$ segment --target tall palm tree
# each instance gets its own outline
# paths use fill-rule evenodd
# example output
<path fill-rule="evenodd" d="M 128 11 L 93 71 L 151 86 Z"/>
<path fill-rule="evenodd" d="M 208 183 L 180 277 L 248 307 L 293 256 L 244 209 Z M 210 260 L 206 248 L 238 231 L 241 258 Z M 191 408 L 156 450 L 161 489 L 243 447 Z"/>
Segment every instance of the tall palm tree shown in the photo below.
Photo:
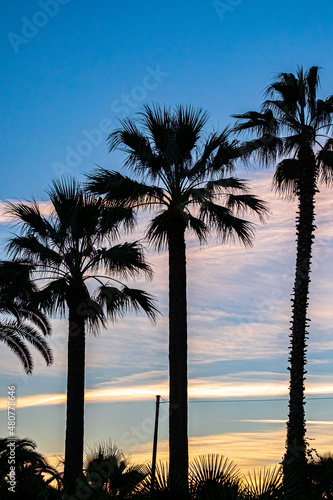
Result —
<path fill-rule="evenodd" d="M 32 357 L 26 343 L 28 342 L 40 352 L 48 366 L 53 362 L 52 352 L 43 336 L 49 336 L 51 330 L 49 323 L 43 312 L 38 308 L 33 299 L 37 291 L 36 287 L 31 281 L 30 277 L 33 267 L 26 262 L 12 262 L 0 261 L 0 313 L 3 317 L 0 322 L 0 341 L 6 344 L 20 360 L 26 373 L 31 375 L 34 365 Z M 15 320 L 9 318 L 14 316 Z"/>
<path fill-rule="evenodd" d="M 130 208 L 156 209 L 148 227 L 147 237 L 159 250 L 166 247 L 169 252 L 169 356 L 170 390 L 169 433 L 171 482 L 179 473 L 187 483 L 188 456 L 187 411 L 187 313 L 186 290 L 186 258 L 185 235 L 187 230 L 194 232 L 201 242 L 205 241 L 211 230 L 216 230 L 223 242 L 237 238 L 246 245 L 250 245 L 253 235 L 253 224 L 236 216 L 237 212 L 249 210 L 262 216 L 266 213 L 266 206 L 262 201 L 250 194 L 244 181 L 228 175 L 232 170 L 232 161 L 237 155 L 236 143 L 228 141 L 228 130 L 218 133 L 211 133 L 204 139 L 204 127 L 208 119 L 207 113 L 195 108 L 179 106 L 171 110 L 157 106 L 150 107 L 146 105 L 139 119 L 142 131 L 131 117 L 121 120 L 121 128 L 111 133 L 108 139 L 110 152 L 119 148 L 126 154 L 125 166 L 138 175 L 139 180 L 135 180 L 116 172 L 99 168 L 93 175 L 88 175 L 90 192 L 105 195 L 105 200 Z"/>
<path fill-rule="evenodd" d="M 319 83 L 319 68 L 314 66 L 305 71 L 300 67 L 295 75 L 291 73 L 281 73 L 266 90 L 266 98 L 260 112 L 251 111 L 241 115 L 234 115 L 238 120 L 234 129 L 239 132 L 246 131 L 257 136 L 253 139 L 244 143 L 244 152 L 253 153 L 264 164 L 277 163 L 273 183 L 278 192 L 298 198 L 298 210 L 296 218 L 297 249 L 295 279 L 293 288 L 290 357 L 290 386 L 289 419 L 287 426 L 287 444 L 284 462 L 284 472 L 287 480 L 291 483 L 290 475 L 297 475 L 300 479 L 299 496 L 304 499 L 307 493 L 306 468 L 307 461 L 306 454 L 307 445 L 306 440 L 304 388 L 306 356 L 306 345 L 308 321 L 307 314 L 308 304 L 312 245 L 315 231 L 314 218 L 315 195 L 318 191 L 318 181 L 329 185 L 333 179 L 333 140 L 328 135 L 332 129 L 333 107 L 333 95 L 324 100 L 317 98 Z"/>
<path fill-rule="evenodd" d="M 69 490 L 74 488 L 76 479 L 82 471 L 84 423 L 85 332 L 87 328 L 94 333 L 101 326 L 106 326 L 107 318 L 115 319 L 129 309 L 145 311 L 153 320 L 156 312 L 151 296 L 143 291 L 129 288 L 119 282 L 115 277 L 132 277 L 142 273 L 150 274 L 150 269 L 144 260 L 141 246 L 136 242 L 111 245 L 117 240 L 120 223 L 131 224 L 131 210 L 113 209 L 105 213 L 100 199 L 84 193 L 74 180 L 54 182 L 48 193 L 50 197 L 52 212 L 50 216 L 43 216 L 37 203 L 27 204 L 9 204 L 9 213 L 16 218 L 21 228 L 21 234 L 11 238 L 8 248 L 14 259 L 23 256 L 33 265 L 33 279 L 42 281 L 38 295 L 39 302 L 42 308 L 52 314 L 58 312 L 64 314 L 68 308 L 68 361 L 67 384 L 67 409 L 64 484 Z M 87 280 L 94 280 L 98 285 L 93 293 L 87 285 Z"/>

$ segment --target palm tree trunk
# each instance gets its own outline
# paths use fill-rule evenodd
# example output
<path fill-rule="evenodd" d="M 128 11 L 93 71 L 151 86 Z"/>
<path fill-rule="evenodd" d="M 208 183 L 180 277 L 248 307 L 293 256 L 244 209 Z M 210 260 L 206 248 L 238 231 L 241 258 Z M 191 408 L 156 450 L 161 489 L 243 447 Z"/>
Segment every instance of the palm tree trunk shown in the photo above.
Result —
<path fill-rule="evenodd" d="M 298 157 L 302 164 L 302 172 L 300 176 L 298 190 L 299 206 L 296 221 L 297 247 L 295 280 L 293 289 L 294 293 L 292 301 L 292 316 L 290 358 L 290 385 L 289 418 L 287 425 L 287 447 L 284 462 L 284 476 L 286 491 L 289 491 L 289 498 L 306 500 L 309 495 L 309 487 L 307 469 L 307 445 L 305 436 L 306 432 L 304 391 L 306 356 L 306 347 L 308 320 L 307 315 L 310 275 L 312 245 L 314 238 L 314 211 L 316 187 L 316 165 L 312 153 Z"/>
<path fill-rule="evenodd" d="M 169 259 L 169 367 L 170 379 L 169 436 L 170 478 L 171 489 L 175 489 L 179 482 L 187 489 L 188 460 L 188 436 L 187 381 L 187 311 L 186 288 L 186 254 L 184 221 L 176 219 L 172 222 L 168 231 Z"/>
<path fill-rule="evenodd" d="M 82 472 L 83 462 L 84 422 L 84 397 L 85 375 L 85 321 L 83 309 L 84 299 L 82 295 L 76 290 L 67 301 L 69 309 L 68 362 L 67 389 L 67 410 L 66 429 L 65 452 L 64 485 L 68 492 L 72 493 L 75 489 L 77 479 Z"/>

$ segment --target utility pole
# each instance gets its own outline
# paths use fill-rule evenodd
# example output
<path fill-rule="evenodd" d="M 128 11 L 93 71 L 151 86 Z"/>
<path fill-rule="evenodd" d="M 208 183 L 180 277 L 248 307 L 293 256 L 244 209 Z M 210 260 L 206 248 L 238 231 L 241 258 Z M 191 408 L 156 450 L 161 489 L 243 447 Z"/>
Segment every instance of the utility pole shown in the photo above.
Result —
<path fill-rule="evenodd" d="M 153 448 L 152 460 L 151 481 L 151 493 L 153 494 L 155 486 L 155 482 L 156 460 L 157 452 L 158 432 L 159 414 L 160 400 L 161 396 L 157 394 L 156 399 L 155 421 L 154 433 Z"/>

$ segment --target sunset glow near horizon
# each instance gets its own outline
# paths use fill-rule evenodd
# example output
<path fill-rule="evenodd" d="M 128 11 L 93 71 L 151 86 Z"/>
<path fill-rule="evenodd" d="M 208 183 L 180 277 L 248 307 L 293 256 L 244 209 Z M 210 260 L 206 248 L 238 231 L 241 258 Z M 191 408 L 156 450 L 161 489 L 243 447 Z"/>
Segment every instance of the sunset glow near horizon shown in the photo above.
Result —
<path fill-rule="evenodd" d="M 329 48 L 332 44 L 332 3 L 324 0 L 315 11 L 312 2 L 273 1 L 270 5 L 244 0 L 223 15 L 214 2 L 194 1 L 189 9 L 182 1 L 156 6 L 154 1 L 128 8 L 103 2 L 93 8 L 87 0 L 62 2 L 56 15 L 15 48 L 9 32 L 24 36 L 25 23 L 37 21 L 42 2 L 3 4 L 7 15 L 0 17 L 1 47 L 4 54 L 2 89 L 4 109 L 2 129 L 0 204 L 0 231 L 2 250 L 12 230 L 4 210 L 7 200 L 38 200 L 46 214 L 49 206 L 45 190 L 53 179 L 65 174 L 81 180 L 98 165 L 119 171 L 124 157 L 119 153 L 107 154 L 106 137 L 123 115 L 138 113 L 145 102 L 171 105 L 186 103 L 201 107 L 212 114 L 206 131 L 221 130 L 232 121 L 229 115 L 257 109 L 263 97 L 261 92 L 278 72 L 295 72 L 297 65 L 322 67 L 320 97 L 333 94 L 333 72 Z M 189 414 L 190 456 L 220 452 L 244 469 L 280 463 L 284 452 L 288 406 L 288 357 L 292 291 L 295 262 L 295 203 L 279 199 L 270 187 L 274 168 L 260 171 L 252 160 L 248 171 L 240 164 L 236 176 L 249 179 L 251 191 L 269 203 L 271 214 L 265 224 L 257 223 L 253 248 L 245 249 L 238 243 L 223 245 L 213 237 L 202 247 L 190 234 L 187 239 L 189 360 Z M 153 280 L 132 283 L 155 296 L 162 314 L 155 326 L 142 316 L 129 315 L 95 336 L 87 336 L 85 434 L 87 449 L 109 438 L 137 463 L 151 458 L 156 393 L 162 395 L 158 459 L 168 458 L 168 283 L 167 254 L 147 247 L 147 258 L 154 270 Z M 332 334 L 333 212 L 332 190 L 322 187 L 316 198 L 316 225 L 310 290 L 308 360 L 306 386 L 307 433 L 312 447 L 320 453 L 333 451 L 333 338 Z M 55 363 L 49 368 L 31 347 L 35 368 L 32 376 L 26 376 L 16 356 L 4 345 L 0 343 L 0 435 L 7 435 L 7 386 L 17 386 L 17 435 L 36 440 L 39 452 L 46 454 L 53 464 L 64 452 L 67 329 L 66 318 L 53 318 L 51 343 Z M 137 228 L 127 241 L 142 238 L 151 213 L 140 214 Z"/>

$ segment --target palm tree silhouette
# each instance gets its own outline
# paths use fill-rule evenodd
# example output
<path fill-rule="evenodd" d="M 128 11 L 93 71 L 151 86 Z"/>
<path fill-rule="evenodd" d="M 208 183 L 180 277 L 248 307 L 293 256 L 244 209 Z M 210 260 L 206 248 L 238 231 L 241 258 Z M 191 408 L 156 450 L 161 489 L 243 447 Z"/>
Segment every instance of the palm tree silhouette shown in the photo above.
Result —
<path fill-rule="evenodd" d="M 119 500 L 129 498 L 133 491 L 143 478 L 147 475 L 148 471 L 146 466 L 132 464 L 118 447 L 110 441 L 100 442 L 97 448 L 91 449 L 87 455 L 84 466 L 86 481 L 92 493 L 96 492 L 96 497 L 104 492 L 105 498 L 119 498 Z"/>
<path fill-rule="evenodd" d="M 146 105 L 138 120 L 143 130 L 138 129 L 136 121 L 131 118 L 121 119 L 121 128 L 111 133 L 108 139 L 110 152 L 119 148 L 126 154 L 125 166 L 137 174 L 140 180 L 134 180 L 119 173 L 99 168 L 93 175 L 88 175 L 90 192 L 105 195 L 105 199 L 124 207 L 133 208 L 156 209 L 148 227 L 146 238 L 160 250 L 167 247 L 169 254 L 169 362 L 170 384 L 169 436 L 171 484 L 179 473 L 186 484 L 187 480 L 188 458 L 187 408 L 187 325 L 185 232 L 190 229 L 203 243 L 212 229 L 218 233 L 223 242 L 237 238 L 246 245 L 250 245 L 253 235 L 253 224 L 236 216 L 237 212 L 249 210 L 263 217 L 266 213 L 266 206 L 261 200 L 250 194 L 244 181 L 227 175 L 232 172 L 232 161 L 237 155 L 236 143 L 228 141 L 228 130 L 218 133 L 211 133 L 204 139 L 204 127 L 208 119 L 207 113 L 189 106 L 179 106 L 171 110 L 155 105 L 151 107 Z M 223 201 L 224 206 L 217 202 Z"/>
<path fill-rule="evenodd" d="M 49 485 L 53 482 L 59 489 L 61 486 L 61 480 L 60 475 L 55 468 L 49 465 L 45 458 L 35 450 L 37 446 L 35 442 L 28 438 L 0 438 L 0 490 L 1 498 L 5 500 L 12 498 L 31 500 L 38 498 L 54 499 L 59 498 L 59 491 Z M 9 464 L 13 464 L 13 455 L 15 458 L 15 485 L 14 490 L 9 490 L 9 471 L 11 470 Z"/>
<path fill-rule="evenodd" d="M 38 293 L 38 299 L 41 307 L 52 314 L 58 312 L 64 314 L 67 307 L 69 324 L 68 339 L 67 405 L 64 484 L 70 492 L 74 487 L 76 479 L 82 471 L 84 424 L 85 330 L 96 332 L 100 326 L 106 326 L 107 317 L 113 319 L 124 314 L 128 310 L 143 310 L 153 320 L 156 310 L 151 296 L 144 291 L 128 288 L 114 277 L 132 277 L 141 273 L 150 274 L 150 269 L 144 260 L 141 247 L 137 242 L 116 244 L 108 248 L 103 245 L 115 243 L 121 223 L 131 224 L 131 210 L 111 209 L 105 215 L 101 200 L 85 193 L 74 180 L 54 181 L 48 193 L 51 201 L 52 212 L 49 217 L 42 215 L 37 203 L 27 204 L 9 204 L 9 213 L 16 218 L 21 226 L 22 233 L 10 239 L 8 249 L 14 258 L 23 257 L 29 260 L 33 267 L 33 279 L 45 281 Z M 95 280 L 98 285 L 93 294 L 87 286 L 87 280 Z"/>
<path fill-rule="evenodd" d="M 8 261 L 0 261 L 0 313 L 5 316 L 13 316 L 16 320 L 8 319 L 1 319 L 0 324 L 0 341 L 6 344 L 20 360 L 26 373 L 31 374 L 33 370 L 34 363 L 29 349 L 26 344 L 27 341 L 40 352 L 48 366 L 53 362 L 53 358 L 51 350 L 43 336 L 47 336 L 52 332 L 47 318 L 34 302 L 34 298 L 37 290 L 35 285 L 31 281 L 30 276 L 33 269 L 29 263 L 22 261 L 12 262 Z"/>
<path fill-rule="evenodd" d="M 239 132 L 246 131 L 259 135 L 256 139 L 245 142 L 243 148 L 247 154 L 254 153 L 261 162 L 267 165 L 273 162 L 278 162 L 273 181 L 276 190 L 288 196 L 296 196 L 298 200 L 298 210 L 296 218 L 297 249 L 295 278 L 293 291 L 290 359 L 290 386 L 289 419 L 287 426 L 287 446 L 284 462 L 284 473 L 287 481 L 291 483 L 290 475 L 299 477 L 300 485 L 297 489 L 301 499 L 307 494 L 306 467 L 307 462 L 306 453 L 307 446 L 306 439 L 304 390 L 306 355 L 306 345 L 308 321 L 307 316 L 312 246 L 315 231 L 314 218 L 315 195 L 318 191 L 318 181 L 329 185 L 333 179 L 333 140 L 328 135 L 332 127 L 333 109 L 333 95 L 324 100 L 317 98 L 319 83 L 319 68 L 314 66 L 305 71 L 299 67 L 296 74 L 282 72 L 266 90 L 267 99 L 262 105 L 261 113 L 252 111 L 241 115 L 234 115 L 238 120 L 234 129 Z"/>

